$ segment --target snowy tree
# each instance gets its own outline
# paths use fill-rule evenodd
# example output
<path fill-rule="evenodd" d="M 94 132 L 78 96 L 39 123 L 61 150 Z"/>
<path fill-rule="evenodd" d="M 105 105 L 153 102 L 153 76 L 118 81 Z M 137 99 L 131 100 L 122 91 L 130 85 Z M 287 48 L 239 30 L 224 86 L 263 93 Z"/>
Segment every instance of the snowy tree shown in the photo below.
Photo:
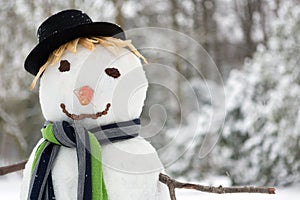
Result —
<path fill-rule="evenodd" d="M 31 137 L 34 130 L 33 128 L 27 125 L 27 123 L 37 123 L 40 118 L 35 111 L 39 108 L 35 101 L 38 101 L 37 95 L 28 92 L 28 86 L 29 82 L 27 78 L 30 76 L 23 72 L 23 62 L 26 52 L 28 52 L 31 45 L 33 45 L 33 38 L 31 38 L 31 34 L 35 34 L 26 25 L 32 22 L 30 17 L 28 20 L 22 13 L 24 9 L 22 10 L 15 1 L 0 2 L 1 11 L 0 14 L 1 29 L 0 40 L 1 51 L 0 58 L 0 71 L 1 71 L 0 86 L 1 90 L 0 95 L 1 108 L 0 106 L 0 161 L 17 161 L 21 158 L 27 158 L 28 147 L 34 144 L 35 140 L 27 140 L 27 137 Z"/>
<path fill-rule="evenodd" d="M 226 85 L 226 104 L 227 116 L 221 142 L 223 146 L 219 151 L 223 158 L 229 157 L 225 165 L 232 179 L 234 184 L 246 184 L 253 183 L 282 185 L 300 181 L 300 112 L 299 112 L 300 100 L 300 6 L 291 4 L 287 1 L 278 11 L 278 19 L 272 21 L 272 30 L 273 34 L 270 38 L 266 47 L 262 45 L 258 47 L 256 52 L 251 60 L 247 60 L 242 71 L 232 71 Z"/>

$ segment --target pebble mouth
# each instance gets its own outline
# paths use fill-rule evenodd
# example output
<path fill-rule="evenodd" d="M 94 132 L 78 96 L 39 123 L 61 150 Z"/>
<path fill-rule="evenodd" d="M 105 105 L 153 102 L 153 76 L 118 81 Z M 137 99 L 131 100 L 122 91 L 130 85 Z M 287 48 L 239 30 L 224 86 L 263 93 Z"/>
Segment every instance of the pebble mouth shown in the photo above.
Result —
<path fill-rule="evenodd" d="M 111 105 L 110 103 L 107 103 L 105 110 L 101 111 L 103 112 L 98 112 L 94 114 L 79 114 L 81 115 L 72 114 L 68 112 L 64 103 L 61 103 L 60 106 L 62 110 L 62 112 L 66 114 L 66 116 L 74 120 L 81 120 L 87 118 L 96 119 L 102 116 L 107 114 Z"/>

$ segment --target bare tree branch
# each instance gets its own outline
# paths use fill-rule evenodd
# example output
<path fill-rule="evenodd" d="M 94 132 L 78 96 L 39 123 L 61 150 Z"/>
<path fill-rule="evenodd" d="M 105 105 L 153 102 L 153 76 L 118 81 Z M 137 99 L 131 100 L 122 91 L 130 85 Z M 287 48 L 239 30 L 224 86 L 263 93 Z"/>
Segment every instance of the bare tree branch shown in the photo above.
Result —
<path fill-rule="evenodd" d="M 261 187 L 224 187 L 220 186 L 218 187 L 208 186 L 198 185 L 200 184 L 183 183 L 175 180 L 164 174 L 160 174 L 159 177 L 160 182 L 161 182 L 167 185 L 169 189 L 171 200 L 176 200 L 175 189 L 175 188 L 179 188 L 196 190 L 204 192 L 215 193 L 219 194 L 230 193 L 258 193 L 275 194 L 275 188 Z"/>
<path fill-rule="evenodd" d="M 25 168 L 25 164 L 27 163 L 27 160 L 23 161 L 22 162 L 7 166 L 1 167 L 0 168 L 0 176 L 5 175 L 9 173 L 15 172 L 21 170 Z"/>

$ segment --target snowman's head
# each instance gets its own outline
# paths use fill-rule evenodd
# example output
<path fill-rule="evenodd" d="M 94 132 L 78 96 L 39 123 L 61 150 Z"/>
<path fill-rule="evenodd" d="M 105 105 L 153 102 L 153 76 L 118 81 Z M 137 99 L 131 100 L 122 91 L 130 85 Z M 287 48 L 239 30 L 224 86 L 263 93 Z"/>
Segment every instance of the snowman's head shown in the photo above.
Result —
<path fill-rule="evenodd" d="M 92 128 L 96 126 L 130 120 L 140 117 L 146 96 L 148 84 L 141 62 L 137 56 L 127 49 L 112 43 L 106 41 L 106 43 L 93 41 L 88 39 L 76 39 L 70 49 L 70 43 L 63 46 L 51 55 L 60 54 L 54 65 L 46 67 L 40 80 L 40 91 L 39 96 L 43 114 L 46 120 L 53 121 L 63 121 L 82 120 L 82 124 L 87 128 Z"/>

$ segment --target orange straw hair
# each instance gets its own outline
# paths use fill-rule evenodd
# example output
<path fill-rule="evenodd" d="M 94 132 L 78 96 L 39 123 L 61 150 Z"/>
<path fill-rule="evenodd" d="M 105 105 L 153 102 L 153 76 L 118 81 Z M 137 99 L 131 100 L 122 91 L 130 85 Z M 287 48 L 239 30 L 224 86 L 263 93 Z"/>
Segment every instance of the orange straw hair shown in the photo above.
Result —
<path fill-rule="evenodd" d="M 90 37 L 88 38 L 78 38 L 60 46 L 59 48 L 54 51 L 49 55 L 48 59 L 44 65 L 42 65 L 30 86 L 30 90 L 34 89 L 36 85 L 38 80 L 49 65 L 55 65 L 59 60 L 63 54 L 65 50 L 67 50 L 73 53 L 76 53 L 78 44 L 79 44 L 88 49 L 92 51 L 95 47 L 96 44 L 101 45 L 106 48 L 111 52 L 116 55 L 118 54 L 118 49 L 128 47 L 138 58 L 142 59 L 144 63 L 148 64 L 148 63 L 145 57 L 140 54 L 136 48 L 132 45 L 131 40 L 123 40 L 111 37 Z"/>

